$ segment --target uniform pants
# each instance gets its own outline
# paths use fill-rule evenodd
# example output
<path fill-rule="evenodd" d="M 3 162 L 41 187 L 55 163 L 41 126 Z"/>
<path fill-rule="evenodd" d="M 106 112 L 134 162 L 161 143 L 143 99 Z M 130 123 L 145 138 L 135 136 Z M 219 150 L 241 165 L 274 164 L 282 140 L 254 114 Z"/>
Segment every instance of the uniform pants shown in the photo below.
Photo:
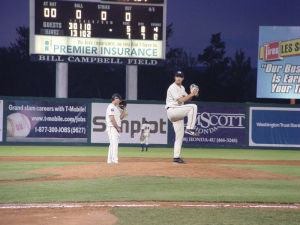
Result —
<path fill-rule="evenodd" d="M 179 158 L 180 156 L 182 145 L 184 134 L 184 117 L 188 117 L 187 125 L 186 129 L 194 129 L 195 127 L 197 115 L 197 105 L 193 104 L 188 104 L 186 105 L 170 107 L 167 111 L 167 114 L 169 119 L 173 124 L 174 129 L 175 133 L 174 152 L 174 158 Z"/>
<path fill-rule="evenodd" d="M 141 145 L 142 144 L 148 145 L 149 143 L 149 137 L 147 134 L 146 137 L 143 133 L 140 138 Z"/>
<path fill-rule="evenodd" d="M 110 143 L 108 153 L 107 163 L 118 163 L 118 147 L 120 134 L 119 133 L 115 127 L 108 127 L 107 130 L 109 138 Z"/>

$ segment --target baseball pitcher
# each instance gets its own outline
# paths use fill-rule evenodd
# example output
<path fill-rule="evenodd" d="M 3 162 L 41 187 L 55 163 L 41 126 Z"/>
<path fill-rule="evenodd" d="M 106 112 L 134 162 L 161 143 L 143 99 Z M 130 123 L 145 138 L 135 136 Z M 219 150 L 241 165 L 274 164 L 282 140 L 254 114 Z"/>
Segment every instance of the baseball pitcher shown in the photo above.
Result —
<path fill-rule="evenodd" d="M 198 85 L 192 84 L 190 88 L 191 93 L 187 94 L 184 87 L 183 87 L 182 83 L 184 79 L 184 75 L 182 71 L 177 71 L 174 76 L 175 82 L 168 88 L 166 100 L 166 106 L 168 119 L 172 122 L 175 133 L 174 152 L 174 156 L 173 163 L 185 163 L 185 161 L 180 158 L 180 156 L 184 134 L 185 133 L 192 136 L 199 136 L 199 133 L 195 131 L 195 127 L 197 114 L 197 105 L 193 104 L 188 104 L 184 105 L 184 101 L 185 102 L 191 101 L 194 96 L 198 96 L 199 90 Z M 184 131 L 184 117 L 188 117 L 187 125 L 186 127 L 186 131 Z"/>
<path fill-rule="evenodd" d="M 122 98 L 120 94 L 113 94 L 112 99 L 112 103 L 107 107 L 106 116 L 106 121 L 107 131 L 110 143 L 108 153 L 107 163 L 118 163 L 118 149 L 119 139 L 121 131 L 121 120 L 125 118 L 127 114 L 126 113 L 126 105 L 122 104 L 122 108 L 120 108 L 120 104 L 122 100 Z"/>
<path fill-rule="evenodd" d="M 144 148 L 147 153 L 148 151 L 149 140 L 150 134 L 150 125 L 146 120 L 142 125 L 141 130 L 141 134 L 140 139 L 142 150 L 141 149 L 142 153 L 144 150 Z"/>

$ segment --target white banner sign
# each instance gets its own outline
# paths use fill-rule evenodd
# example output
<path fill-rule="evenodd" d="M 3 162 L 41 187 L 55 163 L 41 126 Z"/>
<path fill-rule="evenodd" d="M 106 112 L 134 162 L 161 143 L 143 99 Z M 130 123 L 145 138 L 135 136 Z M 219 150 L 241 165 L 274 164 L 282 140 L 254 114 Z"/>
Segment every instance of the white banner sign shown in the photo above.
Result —
<path fill-rule="evenodd" d="M 128 104 L 127 109 L 128 116 L 122 122 L 122 132 L 120 138 L 120 143 L 132 144 L 136 144 L 140 143 L 141 126 L 143 121 L 147 120 L 150 124 L 151 131 L 149 141 L 150 144 L 167 144 L 168 138 L 168 121 L 166 111 L 164 105 L 144 104 Z M 106 110 L 109 104 L 110 103 L 93 103 L 92 106 L 91 143 L 109 143 L 108 136 L 106 130 L 106 125 L 105 120 Z"/>
<path fill-rule="evenodd" d="M 0 142 L 4 141 L 3 140 L 3 107 L 4 109 L 3 104 L 3 100 L 0 100 Z"/>
<path fill-rule="evenodd" d="M 164 59 L 162 50 L 163 42 L 161 41 L 133 40 L 114 39 L 94 38 L 76 38 L 72 37 L 50 36 L 36 35 L 34 49 L 31 53 L 34 54 L 61 55 L 85 56 L 104 57 L 134 58 L 159 59 Z"/>

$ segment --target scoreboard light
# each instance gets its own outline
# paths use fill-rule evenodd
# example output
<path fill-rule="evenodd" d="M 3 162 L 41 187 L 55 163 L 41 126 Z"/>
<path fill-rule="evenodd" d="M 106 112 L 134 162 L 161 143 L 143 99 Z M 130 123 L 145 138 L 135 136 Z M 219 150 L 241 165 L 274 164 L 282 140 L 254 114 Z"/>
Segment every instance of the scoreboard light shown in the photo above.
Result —
<path fill-rule="evenodd" d="M 89 0 L 85 1 L 63 0 L 30 0 L 30 54 L 33 60 L 42 61 L 54 61 L 77 62 L 100 63 L 139 64 L 151 61 L 155 64 L 155 60 L 165 60 L 166 38 L 166 0 Z"/>

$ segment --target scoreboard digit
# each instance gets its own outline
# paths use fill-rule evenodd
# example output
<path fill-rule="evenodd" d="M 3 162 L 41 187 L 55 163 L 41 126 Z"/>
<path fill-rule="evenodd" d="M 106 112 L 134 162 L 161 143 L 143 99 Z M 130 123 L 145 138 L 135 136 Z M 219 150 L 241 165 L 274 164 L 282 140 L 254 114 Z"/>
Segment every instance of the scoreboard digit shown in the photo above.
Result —
<path fill-rule="evenodd" d="M 124 63 L 124 58 L 126 65 L 136 61 L 138 59 L 142 59 L 165 60 L 166 36 L 166 0 L 74 0 L 30 0 L 30 54 L 34 60 L 45 61 L 59 61 L 100 63 L 104 60 L 113 62 Z"/>

